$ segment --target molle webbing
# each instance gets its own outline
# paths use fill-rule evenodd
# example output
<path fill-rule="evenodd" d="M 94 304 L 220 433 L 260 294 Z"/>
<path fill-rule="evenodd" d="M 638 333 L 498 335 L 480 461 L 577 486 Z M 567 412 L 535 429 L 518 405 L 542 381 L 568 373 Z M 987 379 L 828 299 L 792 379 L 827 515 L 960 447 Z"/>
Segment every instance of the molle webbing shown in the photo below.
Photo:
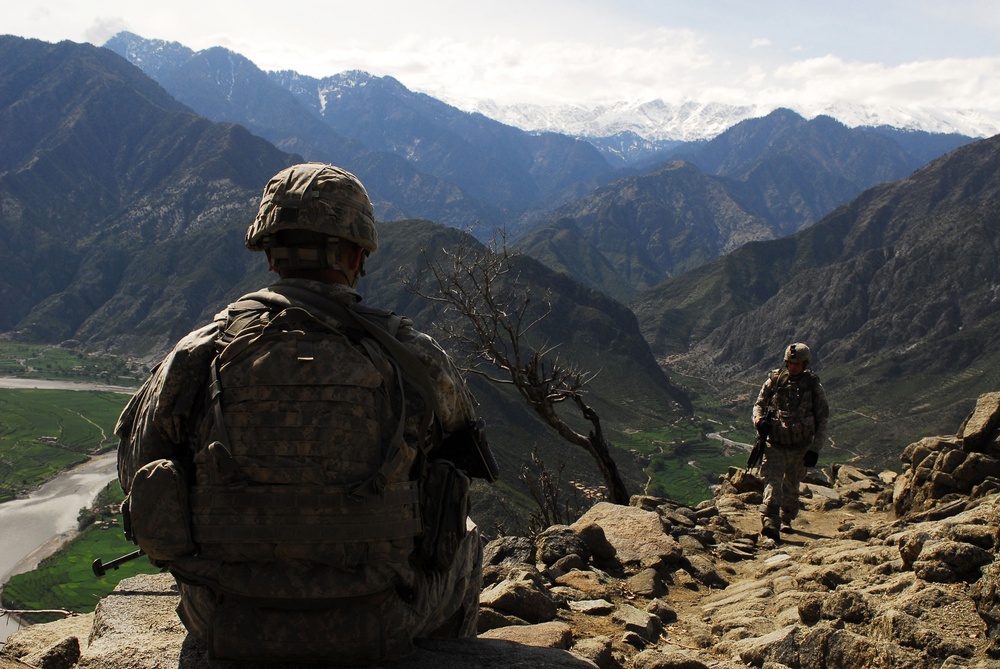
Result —
<path fill-rule="evenodd" d="M 400 482 L 389 485 L 381 497 L 359 500 L 345 491 L 331 491 L 328 487 L 256 486 L 241 488 L 222 486 L 197 486 L 191 497 L 193 513 L 193 535 L 196 543 L 266 543 L 287 541 L 325 543 L 360 543 L 411 538 L 420 532 L 419 503 L 419 490 L 416 482 Z"/>
<path fill-rule="evenodd" d="M 433 421 L 434 413 L 437 403 L 434 387 L 426 367 L 420 360 L 396 339 L 393 334 L 380 327 L 339 301 L 323 296 L 306 289 L 284 285 L 277 285 L 252 294 L 247 298 L 278 307 L 294 306 L 296 301 L 322 313 L 331 313 L 343 325 L 360 329 L 366 332 L 383 346 L 399 365 L 407 379 L 420 394 L 424 401 L 426 409 L 418 435 L 420 449 L 425 450 L 424 438 Z"/>

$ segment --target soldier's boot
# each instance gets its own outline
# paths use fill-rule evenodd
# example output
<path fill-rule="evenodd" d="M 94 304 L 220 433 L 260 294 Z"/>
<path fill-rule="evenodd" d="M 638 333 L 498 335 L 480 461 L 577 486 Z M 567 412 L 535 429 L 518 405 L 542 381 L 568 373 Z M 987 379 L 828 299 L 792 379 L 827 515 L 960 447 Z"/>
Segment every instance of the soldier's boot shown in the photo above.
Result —
<path fill-rule="evenodd" d="M 776 542 L 780 541 L 780 521 L 778 517 L 774 515 L 761 515 L 762 524 L 761 535 L 764 537 L 770 538 Z"/>
<path fill-rule="evenodd" d="M 782 511 L 780 517 L 780 530 L 784 532 L 789 532 L 793 531 L 792 523 L 794 519 L 793 515 L 786 512 Z"/>

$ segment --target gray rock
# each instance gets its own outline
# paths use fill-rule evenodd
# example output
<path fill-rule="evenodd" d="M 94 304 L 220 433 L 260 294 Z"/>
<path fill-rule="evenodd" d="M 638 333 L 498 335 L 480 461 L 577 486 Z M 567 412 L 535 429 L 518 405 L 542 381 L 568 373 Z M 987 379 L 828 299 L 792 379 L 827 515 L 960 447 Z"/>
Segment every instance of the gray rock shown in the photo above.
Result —
<path fill-rule="evenodd" d="M 586 600 L 570 602 L 568 606 L 573 611 L 594 615 L 605 615 L 612 612 L 615 608 L 613 604 L 604 599 L 598 599 L 596 600 Z"/>
<path fill-rule="evenodd" d="M 547 528 L 537 537 L 535 542 L 537 549 L 536 560 L 550 566 L 566 556 L 575 555 L 586 561 L 590 558 L 591 552 L 587 544 L 570 526 L 558 525 Z"/>
<path fill-rule="evenodd" d="M 593 523 L 599 525 L 603 530 L 608 541 L 615 549 L 618 560 L 624 564 L 644 564 L 649 567 L 659 563 L 672 565 L 677 563 L 681 555 L 681 549 L 677 541 L 663 533 L 660 519 L 657 513 L 640 509 L 635 507 L 618 505 L 603 502 L 597 504 L 585 513 L 572 527 L 576 529 Z"/>
<path fill-rule="evenodd" d="M 1000 423 L 1000 392 L 991 392 L 980 396 L 972 413 L 960 428 L 957 436 L 962 440 L 964 449 L 971 452 L 984 450 L 989 442 L 994 439 L 997 428 Z"/>
<path fill-rule="evenodd" d="M 641 652 L 634 657 L 630 665 L 632 669 L 709 669 L 709 666 L 699 660 L 693 658 L 681 651 L 669 650 L 650 649 Z"/>
<path fill-rule="evenodd" d="M 587 569 L 587 565 L 583 558 L 576 554 L 570 554 L 561 558 L 551 565 L 546 572 L 549 577 L 553 580 L 574 570 L 583 570 Z"/>
<path fill-rule="evenodd" d="M 538 624 L 494 629 L 480 635 L 479 639 L 492 639 L 510 641 L 529 646 L 547 648 L 569 649 L 572 642 L 572 630 L 568 624 L 561 622 L 547 622 Z"/>
<path fill-rule="evenodd" d="M 75 636 L 69 636 L 36 656 L 30 655 L 24 658 L 25 662 L 42 669 L 70 669 L 78 663 L 81 655 L 81 645 L 79 639 Z"/>
<path fill-rule="evenodd" d="M 861 623 L 866 621 L 871 617 L 873 609 L 866 596 L 863 592 L 856 590 L 836 590 L 823 598 L 821 610 L 823 618 L 837 620 L 841 620 L 852 623 Z"/>
<path fill-rule="evenodd" d="M 616 557 L 616 551 L 614 547 L 608 540 L 603 529 L 599 524 L 593 523 L 578 522 L 573 525 L 574 529 L 590 550 L 593 557 L 599 560 L 610 560 Z"/>
<path fill-rule="evenodd" d="M 597 598 L 606 596 L 610 589 L 608 585 L 598 572 L 591 570 L 573 570 L 556 578 L 556 583 L 562 586 L 569 587 L 581 592 L 592 598 Z"/>
<path fill-rule="evenodd" d="M 495 628 L 517 625 L 526 625 L 530 623 L 515 616 L 507 615 L 484 606 L 481 606 L 477 620 L 477 632 L 482 633 Z"/>
<path fill-rule="evenodd" d="M 618 608 L 611 616 L 614 621 L 624 627 L 626 631 L 634 632 L 647 641 L 655 641 L 659 636 L 662 630 L 662 622 L 654 615 L 630 605 L 626 604 Z"/>
<path fill-rule="evenodd" d="M 662 623 L 670 623 L 676 621 L 678 617 L 675 609 L 666 602 L 658 598 L 651 601 L 646 607 L 646 611 L 659 618 Z"/>
<path fill-rule="evenodd" d="M 535 547 L 531 540 L 525 537 L 501 537 L 488 543 L 484 548 L 484 566 L 508 566 L 513 567 L 525 564 L 534 564 Z"/>
<path fill-rule="evenodd" d="M 923 546 L 918 558 L 913 564 L 913 568 L 918 577 L 933 582 L 976 581 L 980 576 L 982 567 L 994 561 L 994 555 L 972 544 L 954 541 L 928 541 Z"/>
<path fill-rule="evenodd" d="M 654 598 L 666 594 L 667 590 L 662 578 L 657 570 L 648 568 L 631 577 L 627 580 L 627 584 L 630 590 L 636 595 L 647 598 Z"/>
<path fill-rule="evenodd" d="M 558 606 L 546 587 L 541 586 L 528 572 L 520 572 L 497 584 L 483 591 L 480 597 L 480 604 L 507 614 L 512 615 L 532 623 L 539 623 L 551 621 L 556 617 Z"/>
<path fill-rule="evenodd" d="M 698 581 L 703 584 L 709 587 L 722 589 L 729 585 L 728 581 L 718 570 L 714 562 L 709 558 L 703 554 L 688 554 L 683 556 L 681 563 L 682 568 Z"/>
<path fill-rule="evenodd" d="M 621 664 L 616 660 L 612 651 L 612 642 L 610 638 L 604 635 L 577 640 L 569 650 L 572 654 L 594 663 L 600 669 L 621 669 Z"/>

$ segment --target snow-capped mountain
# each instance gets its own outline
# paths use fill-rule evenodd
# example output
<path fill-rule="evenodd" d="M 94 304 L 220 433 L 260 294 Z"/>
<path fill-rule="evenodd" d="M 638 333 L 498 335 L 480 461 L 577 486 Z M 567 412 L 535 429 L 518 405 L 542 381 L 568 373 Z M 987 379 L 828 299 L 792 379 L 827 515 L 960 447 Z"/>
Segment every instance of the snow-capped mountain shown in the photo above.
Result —
<path fill-rule="evenodd" d="M 472 110 L 507 124 L 531 131 L 550 131 L 581 137 L 607 137 L 628 131 L 650 140 L 693 141 L 715 137 L 733 125 L 748 118 L 764 116 L 771 110 L 750 106 L 736 106 L 711 103 L 688 102 L 680 105 L 673 105 L 660 100 L 641 103 L 622 102 L 611 105 L 588 107 L 575 105 L 547 106 L 532 104 L 500 105 L 492 101 L 480 101 Z"/>
<path fill-rule="evenodd" d="M 529 131 L 548 131 L 588 138 L 608 137 L 629 132 L 652 141 L 690 141 L 712 139 L 740 121 L 765 116 L 776 108 L 753 105 L 736 106 L 717 103 L 686 102 L 681 104 L 672 104 L 659 100 L 637 103 L 624 102 L 605 106 L 589 107 L 573 105 L 547 106 L 532 104 L 503 105 L 487 100 L 467 105 L 468 109 L 502 122 Z M 841 104 L 817 109 L 793 105 L 786 106 L 808 119 L 821 115 L 831 116 L 849 127 L 874 126 L 889 126 L 905 130 L 920 130 L 933 133 L 958 134 L 974 137 L 988 137 L 1000 133 L 1000 113 L 992 114 L 979 110 L 881 109 L 860 105 Z"/>

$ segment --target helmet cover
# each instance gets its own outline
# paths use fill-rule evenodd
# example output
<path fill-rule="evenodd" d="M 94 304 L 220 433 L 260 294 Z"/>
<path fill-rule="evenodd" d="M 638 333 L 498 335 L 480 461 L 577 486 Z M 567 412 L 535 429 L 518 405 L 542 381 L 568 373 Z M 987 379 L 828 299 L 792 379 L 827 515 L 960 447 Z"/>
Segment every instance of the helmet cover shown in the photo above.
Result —
<path fill-rule="evenodd" d="M 248 229 L 245 244 L 252 252 L 270 248 L 272 235 L 282 230 L 306 230 L 352 241 L 369 253 L 375 251 L 378 245 L 373 206 L 365 189 L 358 178 L 349 172 L 333 165 L 313 162 L 295 165 L 281 171 L 272 178 L 264 189 L 257 216 Z"/>

